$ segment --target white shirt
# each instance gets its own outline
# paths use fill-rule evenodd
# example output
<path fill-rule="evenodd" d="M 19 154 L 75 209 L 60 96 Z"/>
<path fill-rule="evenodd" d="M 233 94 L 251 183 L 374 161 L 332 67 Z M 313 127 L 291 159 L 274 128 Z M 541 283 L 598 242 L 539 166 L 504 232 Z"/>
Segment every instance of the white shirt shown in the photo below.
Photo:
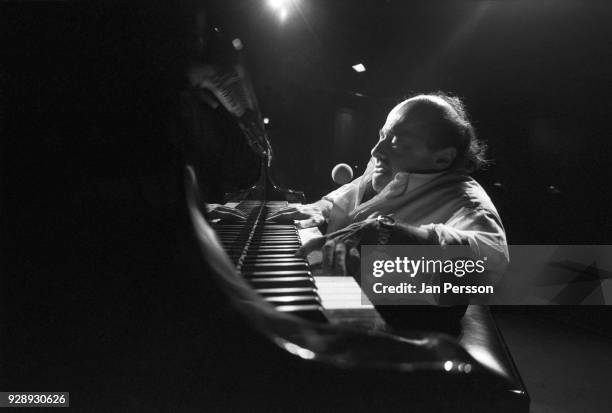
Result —
<path fill-rule="evenodd" d="M 469 245 L 476 256 L 487 256 L 489 269 L 503 268 L 509 263 L 509 257 L 505 232 L 497 210 L 483 188 L 470 176 L 454 171 L 431 174 L 401 173 L 396 174 L 392 181 L 370 200 L 360 203 L 366 188 L 371 179 L 373 168 L 369 165 L 363 175 L 325 196 L 319 203 L 328 223 L 328 233 L 340 229 L 354 222 L 387 214 L 392 214 L 396 221 L 424 229 L 443 246 L 457 244 Z"/>

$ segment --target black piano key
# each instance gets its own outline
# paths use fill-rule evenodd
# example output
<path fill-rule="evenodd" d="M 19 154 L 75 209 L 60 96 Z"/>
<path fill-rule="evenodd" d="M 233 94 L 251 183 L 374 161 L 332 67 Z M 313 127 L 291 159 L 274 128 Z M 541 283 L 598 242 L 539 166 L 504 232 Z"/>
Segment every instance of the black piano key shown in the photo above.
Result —
<path fill-rule="evenodd" d="M 268 288 L 259 288 L 255 289 L 256 292 L 264 297 L 278 296 L 291 295 L 310 295 L 308 296 L 316 295 L 317 288 L 313 286 L 311 287 L 290 287 Z"/>
<path fill-rule="evenodd" d="M 262 270 L 252 271 L 246 270 L 241 273 L 247 278 L 257 278 L 290 277 L 308 277 L 312 278 L 311 272 L 308 270 L 284 270 Z"/>
<path fill-rule="evenodd" d="M 265 300 L 277 306 L 280 305 L 320 305 L 321 301 L 318 296 L 310 295 L 286 295 L 282 296 L 272 296 L 264 297 Z"/>
<path fill-rule="evenodd" d="M 250 248 L 249 253 L 254 254 L 259 254 L 257 253 L 266 254 L 287 254 L 294 255 L 296 252 L 298 248 L 293 247 L 289 248 L 283 247 L 278 247 L 274 248 L 270 247 L 260 247 L 258 248 L 251 249 Z"/>
<path fill-rule="evenodd" d="M 241 266 L 241 270 L 243 273 L 247 273 L 263 271 L 286 270 L 293 271 L 308 271 L 309 267 L 307 263 L 282 263 L 243 263 Z"/>
<path fill-rule="evenodd" d="M 319 323 L 324 323 L 328 322 L 327 318 L 322 307 L 319 305 L 289 305 L 285 306 L 276 306 L 277 311 L 279 311 L 291 314 L 303 319 Z"/>
<path fill-rule="evenodd" d="M 259 240 L 255 239 L 250 241 L 250 247 L 260 247 L 258 246 L 266 247 L 283 247 L 281 246 L 290 247 L 299 247 L 302 245 L 296 240 Z"/>
<path fill-rule="evenodd" d="M 261 278 L 249 279 L 247 280 L 253 287 L 258 288 L 315 288 L 315 285 L 313 279 L 306 277 L 287 277 L 283 278 L 281 277 L 277 278 L 276 277 L 272 278 Z"/>
<path fill-rule="evenodd" d="M 316 304 L 296 304 L 282 305 L 276 306 L 277 311 L 286 312 L 309 311 L 321 309 L 319 305 L 315 303 Z"/>
<path fill-rule="evenodd" d="M 249 254 L 248 252 L 244 258 L 245 260 L 254 259 L 271 259 L 275 260 L 280 259 L 301 259 L 303 258 L 297 257 L 293 254 L 289 253 L 283 254 Z"/>
<path fill-rule="evenodd" d="M 300 257 L 284 257 L 279 255 L 267 257 L 257 256 L 250 256 L 244 257 L 243 262 L 248 263 L 285 263 L 289 264 L 294 263 L 307 263 L 307 261 Z"/>
<path fill-rule="evenodd" d="M 293 225 L 278 224 L 266 223 L 265 226 L 259 227 L 255 230 L 260 231 L 266 231 L 268 232 L 278 230 L 285 230 L 295 232 L 297 232 L 296 227 Z M 227 223 L 225 224 L 214 224 L 213 227 L 215 230 L 219 228 L 240 230 L 244 229 L 246 224 L 233 224 Z"/>
<path fill-rule="evenodd" d="M 261 295 L 266 301 L 273 303 L 277 305 L 301 302 L 301 303 L 316 304 L 320 305 L 321 301 L 320 297 L 316 294 L 311 292 L 312 293 L 301 293 L 289 294 L 273 293 L 267 294 L 262 292 Z"/>
<path fill-rule="evenodd" d="M 248 252 L 254 255 L 258 253 L 266 253 L 273 254 L 278 253 L 293 254 L 297 251 L 298 247 L 288 247 L 281 245 L 273 246 L 266 245 L 262 246 L 255 246 L 252 248 L 248 248 Z M 234 251 L 238 250 L 241 251 L 245 248 L 242 246 L 232 246 L 228 248 L 230 251 Z"/>

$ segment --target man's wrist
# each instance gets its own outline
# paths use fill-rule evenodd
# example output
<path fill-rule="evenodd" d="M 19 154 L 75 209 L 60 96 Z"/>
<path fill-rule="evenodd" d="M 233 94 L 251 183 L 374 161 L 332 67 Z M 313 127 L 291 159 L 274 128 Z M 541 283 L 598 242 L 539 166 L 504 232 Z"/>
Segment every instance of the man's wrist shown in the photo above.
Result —
<path fill-rule="evenodd" d="M 392 228 L 389 244 L 395 244 L 399 245 L 403 244 L 422 245 L 435 245 L 439 243 L 437 235 L 434 230 L 398 223 Z"/>

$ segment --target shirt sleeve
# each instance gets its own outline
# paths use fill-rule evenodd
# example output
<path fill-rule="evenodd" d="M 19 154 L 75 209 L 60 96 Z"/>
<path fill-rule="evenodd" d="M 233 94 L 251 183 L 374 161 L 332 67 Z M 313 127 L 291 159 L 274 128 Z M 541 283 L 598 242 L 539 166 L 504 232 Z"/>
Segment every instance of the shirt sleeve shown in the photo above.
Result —
<path fill-rule="evenodd" d="M 320 211 L 321 215 L 326 219 L 328 219 L 330 215 L 333 205 L 333 203 L 324 197 L 320 200 L 311 205 L 316 210 Z"/>
<path fill-rule="evenodd" d="M 337 189 L 322 197 L 322 199 L 331 203 L 334 203 L 347 196 L 349 192 L 354 191 L 355 189 L 355 183 L 351 182 L 344 185 Z"/>
<path fill-rule="evenodd" d="M 509 262 L 509 255 L 505 231 L 501 222 L 496 213 L 483 208 L 472 209 L 468 208 L 463 208 L 445 223 L 424 225 L 421 227 L 433 232 L 432 236 L 443 246 L 450 245 L 469 245 L 476 256 L 481 257 L 487 257 L 488 268 L 495 270 L 502 270 L 506 268 Z"/>
<path fill-rule="evenodd" d="M 323 215 L 330 224 L 330 221 L 335 221 L 339 222 L 344 220 L 350 211 L 354 209 L 359 192 L 359 186 L 357 180 L 350 183 L 346 184 L 324 196 L 317 204 L 321 209 Z"/>

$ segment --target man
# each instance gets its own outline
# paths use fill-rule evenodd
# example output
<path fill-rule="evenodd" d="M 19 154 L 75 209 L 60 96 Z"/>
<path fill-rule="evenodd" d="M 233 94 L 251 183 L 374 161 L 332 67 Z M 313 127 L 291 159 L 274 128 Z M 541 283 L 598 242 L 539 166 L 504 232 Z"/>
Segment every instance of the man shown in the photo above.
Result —
<path fill-rule="evenodd" d="M 320 247 L 323 253 L 322 271 L 340 275 L 353 274 L 359 270 L 359 245 L 384 242 L 390 244 L 437 244 L 442 246 L 456 244 L 468 245 L 476 256 L 487 256 L 489 269 L 502 268 L 509 262 L 504 229 L 495 207 L 482 187 L 467 174 L 484 165 L 484 146 L 477 138 L 460 99 L 440 93 L 415 96 L 400 103 L 391 110 L 380 132 L 380 138 L 371 152 L 372 157 L 364 174 L 313 204 L 283 210 L 268 219 L 273 220 L 296 220 L 300 227 L 316 226 L 328 222 L 327 235 L 310 241 L 297 252 L 303 256 Z"/>

